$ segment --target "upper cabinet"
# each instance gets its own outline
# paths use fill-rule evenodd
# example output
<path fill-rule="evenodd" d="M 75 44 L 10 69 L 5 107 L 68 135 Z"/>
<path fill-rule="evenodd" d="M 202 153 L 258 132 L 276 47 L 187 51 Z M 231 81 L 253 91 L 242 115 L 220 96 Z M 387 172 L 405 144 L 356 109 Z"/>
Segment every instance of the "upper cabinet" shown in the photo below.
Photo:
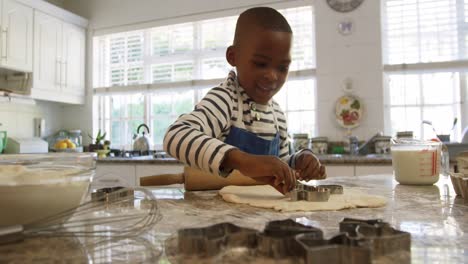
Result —
<path fill-rule="evenodd" d="M 33 41 L 33 8 L 27 6 L 12 0 L 0 0 L 0 12 L 1 16 L 0 35 L 0 66 L 20 71 L 31 72 L 33 71 L 33 55 L 32 51 Z"/>
<path fill-rule="evenodd" d="M 85 29 L 63 21 L 55 17 L 36 10 L 34 13 L 34 69 L 32 94 L 33 98 L 68 103 L 79 104 L 83 104 L 85 100 L 85 45 L 86 34 Z"/>

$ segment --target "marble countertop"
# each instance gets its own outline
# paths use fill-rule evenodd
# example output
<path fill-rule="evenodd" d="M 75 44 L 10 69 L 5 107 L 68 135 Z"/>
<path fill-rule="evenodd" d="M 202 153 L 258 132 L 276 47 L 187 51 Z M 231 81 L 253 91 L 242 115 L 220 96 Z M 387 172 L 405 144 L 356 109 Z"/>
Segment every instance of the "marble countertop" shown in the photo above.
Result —
<path fill-rule="evenodd" d="M 351 155 L 331 154 L 326 155 L 317 155 L 322 164 L 356 164 L 385 165 L 391 165 L 391 154 L 380 154 L 358 155 Z M 183 164 L 175 159 L 170 157 L 168 158 L 153 158 L 153 156 L 139 156 L 141 157 L 125 158 L 121 157 L 117 157 L 99 158 L 97 162 L 103 164 L 105 163 L 110 164 L 114 163 L 143 164 Z"/>
<path fill-rule="evenodd" d="M 391 175 L 371 175 L 356 177 L 340 177 L 324 180 L 329 183 L 341 184 L 345 187 L 356 187 L 367 193 L 385 196 L 388 200 L 387 206 L 379 208 L 363 208 L 332 211 L 281 213 L 268 209 L 253 208 L 246 205 L 238 205 L 224 202 L 215 191 L 186 192 L 179 186 L 150 189 L 157 198 L 158 209 L 162 217 L 149 231 L 139 236 L 110 241 L 101 241 L 91 248 L 84 245 L 83 239 L 70 237 L 58 238 L 47 238 L 39 237 L 29 238 L 14 244 L 0 245 L 0 263 L 18 263 L 83 262 L 104 263 L 116 262 L 123 263 L 168 263 L 175 260 L 167 253 L 167 243 L 179 228 L 202 227 L 223 222 L 230 222 L 237 225 L 262 230 L 268 221 L 288 218 L 320 228 L 328 238 L 338 233 L 338 223 L 345 217 L 364 219 L 381 219 L 397 229 L 411 233 L 411 263 L 468 263 L 468 256 L 465 251 L 468 244 L 468 204 L 461 197 L 456 197 L 449 178 L 441 178 L 437 184 L 429 186 L 411 186 L 399 185 Z M 236 258 L 232 263 L 246 262 L 248 260 Z"/>

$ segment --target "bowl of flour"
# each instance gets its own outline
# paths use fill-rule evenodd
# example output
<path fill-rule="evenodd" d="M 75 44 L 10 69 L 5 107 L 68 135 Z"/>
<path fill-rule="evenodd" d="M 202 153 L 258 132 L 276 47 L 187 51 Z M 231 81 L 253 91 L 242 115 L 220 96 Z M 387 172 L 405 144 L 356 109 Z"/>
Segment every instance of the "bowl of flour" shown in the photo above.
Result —
<path fill-rule="evenodd" d="M 96 159 L 96 153 L 51 153 L 49 154 L 31 154 L 9 155 L 0 155 L 0 215 L 0 227 L 12 225 L 23 225 L 32 224 L 45 218 L 53 216 L 65 211 L 74 209 L 82 203 L 89 191 L 90 184 L 95 173 Z"/>

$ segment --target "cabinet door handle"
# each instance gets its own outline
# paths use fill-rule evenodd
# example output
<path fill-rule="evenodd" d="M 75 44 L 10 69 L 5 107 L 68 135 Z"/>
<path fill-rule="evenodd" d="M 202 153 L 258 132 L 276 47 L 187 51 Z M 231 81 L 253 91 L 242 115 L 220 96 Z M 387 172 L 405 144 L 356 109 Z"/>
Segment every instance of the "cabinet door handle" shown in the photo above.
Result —
<path fill-rule="evenodd" d="M 68 74 L 67 69 L 68 71 L 68 65 L 67 61 L 65 61 L 63 62 L 64 68 L 64 82 L 63 84 L 66 88 L 68 81 Z"/>
<path fill-rule="evenodd" d="M 56 85 L 59 86 L 61 85 L 61 64 L 60 59 L 59 57 L 56 61 L 56 68 L 55 75 Z"/>
<path fill-rule="evenodd" d="M 2 32 L 2 59 L 3 59 L 7 60 L 8 54 L 8 27 L 4 27 L 6 28 L 3 28 L 1 34 Z"/>

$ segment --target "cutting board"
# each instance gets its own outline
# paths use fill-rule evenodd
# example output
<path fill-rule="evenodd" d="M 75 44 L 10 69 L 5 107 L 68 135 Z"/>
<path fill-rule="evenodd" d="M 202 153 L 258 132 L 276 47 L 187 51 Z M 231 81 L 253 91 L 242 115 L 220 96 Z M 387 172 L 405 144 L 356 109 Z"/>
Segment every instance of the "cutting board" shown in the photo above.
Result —
<path fill-rule="evenodd" d="M 235 170 L 228 176 L 226 178 L 213 174 L 208 173 L 197 169 L 185 166 L 183 173 L 177 174 L 167 174 L 147 176 L 140 178 L 140 186 L 161 186 L 175 184 L 184 184 L 185 189 L 190 191 L 201 190 L 218 190 L 225 186 L 232 185 L 248 186 L 249 185 L 263 185 L 249 177 L 242 175 L 239 171 Z"/>

